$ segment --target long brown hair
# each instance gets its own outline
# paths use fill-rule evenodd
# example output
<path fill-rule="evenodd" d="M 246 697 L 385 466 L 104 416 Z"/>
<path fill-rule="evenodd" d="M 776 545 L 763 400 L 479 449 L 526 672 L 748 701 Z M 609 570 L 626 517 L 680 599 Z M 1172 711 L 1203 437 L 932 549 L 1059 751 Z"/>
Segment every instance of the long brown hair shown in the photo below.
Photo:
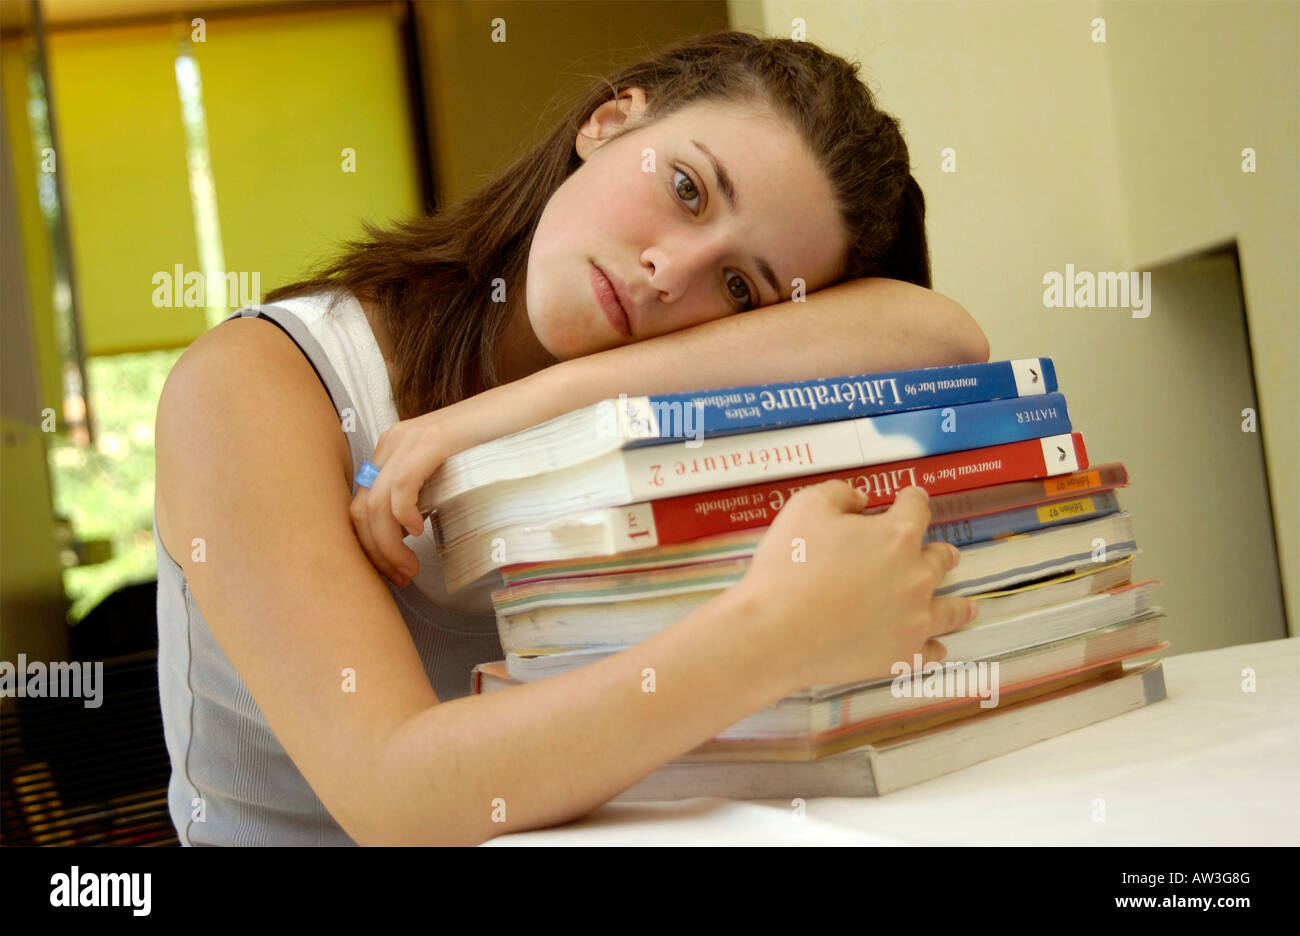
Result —
<path fill-rule="evenodd" d="M 456 204 L 384 229 L 366 224 L 366 238 L 352 243 L 335 261 L 307 279 L 270 291 L 264 301 L 342 289 L 375 303 L 392 344 L 397 379 L 392 389 L 400 420 L 443 407 L 501 382 L 496 372 L 508 305 L 493 298 L 493 281 L 500 277 L 510 290 L 522 290 L 531 237 L 550 197 L 583 162 L 574 149 L 577 132 L 596 108 L 632 86 L 644 88 L 647 100 L 644 119 L 617 132 L 626 132 L 696 102 L 721 99 L 740 104 L 763 101 L 797 130 L 828 177 L 849 237 L 848 251 L 833 282 L 876 275 L 931 286 L 923 193 L 910 173 L 909 153 L 895 118 L 877 109 L 870 91 L 856 75 L 860 67 L 807 42 L 728 31 L 689 37 L 593 86 L 540 144 L 491 177 L 486 184 Z"/>

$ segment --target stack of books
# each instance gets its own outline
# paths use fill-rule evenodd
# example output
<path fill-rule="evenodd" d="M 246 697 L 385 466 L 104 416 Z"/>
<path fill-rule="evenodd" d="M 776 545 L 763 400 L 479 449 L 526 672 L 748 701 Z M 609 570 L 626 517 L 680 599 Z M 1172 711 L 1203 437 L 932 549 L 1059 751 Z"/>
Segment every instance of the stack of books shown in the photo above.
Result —
<path fill-rule="evenodd" d="M 1132 559 L 1139 553 L 1130 514 L 1120 507 L 1116 491 L 1129 483 L 1123 463 L 1089 464 L 1082 434 L 1072 426 L 1051 358 L 1034 358 L 606 400 L 458 454 L 447 461 L 421 490 L 419 509 L 434 512 L 434 528 L 448 590 L 489 583 L 506 660 L 479 664 L 471 675 L 471 690 L 478 694 L 550 677 L 627 649 L 691 613 L 742 578 L 767 527 L 798 489 L 836 477 L 867 494 L 866 514 L 886 510 L 904 486 L 922 486 L 931 496 L 932 521 L 924 540 L 952 542 L 963 554 L 934 595 L 975 597 L 981 610 L 973 625 L 939 638 L 948 653 L 942 664 L 900 660 L 888 675 L 849 685 L 813 685 L 747 717 L 619 795 L 616 800 L 659 800 L 698 796 L 762 798 L 881 795 L 1165 698 L 1162 664 L 1132 660 L 1163 649 L 1160 608 L 1150 603 L 1155 580 L 1132 582 Z"/>

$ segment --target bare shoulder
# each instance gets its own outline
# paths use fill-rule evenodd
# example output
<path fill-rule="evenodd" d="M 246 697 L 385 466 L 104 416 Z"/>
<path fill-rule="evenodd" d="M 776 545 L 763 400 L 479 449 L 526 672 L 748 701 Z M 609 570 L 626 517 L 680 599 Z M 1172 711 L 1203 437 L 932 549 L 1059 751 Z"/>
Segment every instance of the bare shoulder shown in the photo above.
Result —
<path fill-rule="evenodd" d="M 159 401 L 156 434 L 156 490 L 163 535 L 162 504 L 166 504 L 166 548 L 181 568 L 210 632 L 243 680 L 280 743 L 334 818 L 357 842 L 379 842 L 392 837 L 389 803 L 376 793 L 384 781 L 384 746 L 400 724 L 439 703 L 394 598 L 357 539 L 351 520 L 350 452 L 333 405 L 306 358 L 274 323 L 248 318 L 227 321 L 195 342 L 172 370 Z M 353 677 L 364 691 L 341 688 Z"/>
<path fill-rule="evenodd" d="M 180 468 L 188 458 L 205 457 L 220 459 L 238 454 L 260 464 L 287 451 L 301 450 L 304 445 L 334 453 L 344 485 L 350 487 L 351 455 L 334 407 L 309 361 L 289 336 L 272 322 L 254 318 L 235 318 L 205 332 L 186 349 L 169 374 L 159 400 L 156 431 L 158 468 L 161 472 L 165 461 L 178 461 Z M 171 556 L 170 496 L 184 496 L 187 491 L 159 483 L 156 490 L 157 518 L 160 538 Z M 196 451 L 194 431 L 200 423 L 227 443 L 218 451 Z M 259 425 L 275 431 L 256 432 Z"/>

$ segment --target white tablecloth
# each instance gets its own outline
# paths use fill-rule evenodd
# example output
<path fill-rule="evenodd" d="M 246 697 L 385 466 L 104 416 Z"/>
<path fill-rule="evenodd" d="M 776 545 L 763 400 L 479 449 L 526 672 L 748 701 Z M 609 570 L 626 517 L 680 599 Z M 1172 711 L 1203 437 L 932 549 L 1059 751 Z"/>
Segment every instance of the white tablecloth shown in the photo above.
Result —
<path fill-rule="evenodd" d="M 713 844 L 1300 844 L 1300 637 L 1163 658 L 1168 698 L 1151 705 L 880 798 L 831 798 L 807 800 L 801 817 L 788 801 L 734 801 L 703 797 L 670 803 L 607 804 L 582 819 L 560 827 L 499 836 L 487 845 Z M 1254 670 L 1255 692 L 1243 691 L 1243 669 Z"/>

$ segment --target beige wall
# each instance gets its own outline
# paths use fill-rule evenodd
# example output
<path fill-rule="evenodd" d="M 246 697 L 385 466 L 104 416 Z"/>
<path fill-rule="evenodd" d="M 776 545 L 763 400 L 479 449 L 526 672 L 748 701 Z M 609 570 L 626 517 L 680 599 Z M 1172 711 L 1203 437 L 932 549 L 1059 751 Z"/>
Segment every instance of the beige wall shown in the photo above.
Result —
<path fill-rule="evenodd" d="M 1142 269 L 1202 244 L 1237 240 L 1262 429 L 1283 578 L 1293 633 L 1300 610 L 1300 338 L 1300 173 L 1300 4 L 1293 2 L 1102 3 L 1111 34 L 1107 64 L 1131 266 Z M 1201 427 L 1227 445 L 1238 446 L 1240 410 L 1252 404 L 1234 395 L 1234 420 Z M 1164 397 L 1167 408 L 1177 410 L 1182 388 L 1174 385 Z M 1244 148 L 1255 150 L 1256 172 L 1242 172 Z M 1201 372 L 1211 386 L 1217 375 L 1208 369 Z"/>
<path fill-rule="evenodd" d="M 1133 477 L 1120 502 L 1132 512 L 1141 548 L 1134 576 L 1162 579 L 1157 600 L 1168 610 L 1172 652 L 1284 637 L 1270 526 L 1276 527 L 1285 590 L 1293 616 L 1300 608 L 1300 522 L 1297 378 L 1297 178 L 1300 4 L 1237 2 L 843 2 L 730 0 L 732 23 L 788 37 L 795 16 L 806 22 L 807 38 L 865 65 L 861 73 L 882 107 L 901 119 L 916 176 L 926 194 L 935 289 L 960 301 L 982 323 L 996 359 L 1043 355 L 1054 356 L 1076 426 L 1084 432 L 1093 462 L 1124 461 Z M 1069 264 L 1079 271 L 1153 271 L 1151 315 L 1137 319 L 1125 308 L 1045 308 L 1043 276 Z M 1224 263 L 1165 264 L 1235 239 L 1240 251 L 1251 345 L 1247 351 L 1240 307 Z M 1263 434 L 1242 433 L 1240 411 L 1253 405 L 1247 362 L 1254 362 Z M 1241 149 L 1257 150 L 1258 172 L 1241 173 Z M 1106 43 L 1092 41 L 1095 17 L 1105 19 Z M 943 150 L 955 151 L 956 172 L 942 171 Z"/>

